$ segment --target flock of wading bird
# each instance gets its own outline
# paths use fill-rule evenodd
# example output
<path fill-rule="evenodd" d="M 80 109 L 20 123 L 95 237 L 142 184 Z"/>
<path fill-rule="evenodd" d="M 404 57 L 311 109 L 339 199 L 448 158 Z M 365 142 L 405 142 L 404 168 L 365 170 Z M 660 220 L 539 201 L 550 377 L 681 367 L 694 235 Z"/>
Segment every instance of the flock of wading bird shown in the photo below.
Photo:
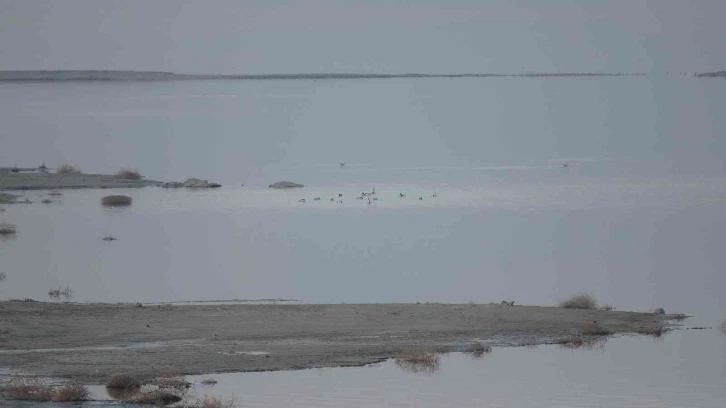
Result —
<path fill-rule="evenodd" d="M 367 199 L 369 205 L 380 199 L 376 195 L 375 187 L 371 192 L 362 192 L 361 195 L 356 197 L 356 200 L 363 200 Z M 328 201 L 339 203 L 343 203 L 343 194 L 339 193 L 337 198 L 332 196 Z M 404 198 L 407 196 L 405 193 L 399 193 L 398 197 L 399 199 Z M 297 200 L 302 203 L 308 202 L 305 198 Z M 321 201 L 321 197 L 315 197 L 312 201 Z M 438 197 L 438 193 L 434 192 L 431 197 L 434 198 Z M 423 201 L 423 196 L 419 196 L 418 199 Z"/>

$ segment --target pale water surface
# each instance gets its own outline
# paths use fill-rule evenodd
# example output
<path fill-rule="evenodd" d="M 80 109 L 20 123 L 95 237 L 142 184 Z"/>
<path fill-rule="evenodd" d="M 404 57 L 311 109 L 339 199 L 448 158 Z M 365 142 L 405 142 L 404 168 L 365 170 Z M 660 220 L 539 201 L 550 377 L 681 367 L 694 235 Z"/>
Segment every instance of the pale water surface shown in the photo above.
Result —
<path fill-rule="evenodd" d="M 292 298 L 308 302 L 516 301 L 521 304 L 551 304 L 572 292 L 586 291 L 622 310 L 646 310 L 656 307 L 696 315 L 699 323 L 713 327 L 726 316 L 726 250 L 726 138 L 726 82 L 717 80 L 644 78 L 307 81 L 0 84 L 0 165 L 72 162 L 91 172 L 112 172 L 123 166 L 139 167 L 149 178 L 168 180 L 202 177 L 225 184 L 219 190 L 65 190 L 57 203 L 41 205 L 38 191 L 21 192 L 36 203 L 8 206 L 0 220 L 18 225 L 18 236 L 0 241 L 1 297 L 46 299 L 49 288 L 68 285 L 74 289 L 74 301 L 147 302 L 231 299 Z M 612 339 L 601 354 L 551 348 L 499 350 L 477 362 L 455 355 L 443 359 L 441 373 L 430 377 L 404 375 L 390 362 L 371 368 L 240 375 L 229 380 L 243 385 L 250 406 L 296 406 L 291 401 L 327 393 L 375 406 L 462 406 L 487 402 L 496 406 L 655 406 L 715 406 L 724 401 L 724 337 L 715 331 L 671 333 L 661 344 L 631 339 Z M 132 208 L 101 209 L 99 198 L 116 192 L 134 197 Z M 281 191 L 265 187 L 278 179 L 305 183 L 304 189 Z M 375 188 L 378 201 L 356 200 L 356 196 Z M 267 381 L 289 387 L 266 388 Z M 109 233 L 119 241 L 101 241 Z"/>

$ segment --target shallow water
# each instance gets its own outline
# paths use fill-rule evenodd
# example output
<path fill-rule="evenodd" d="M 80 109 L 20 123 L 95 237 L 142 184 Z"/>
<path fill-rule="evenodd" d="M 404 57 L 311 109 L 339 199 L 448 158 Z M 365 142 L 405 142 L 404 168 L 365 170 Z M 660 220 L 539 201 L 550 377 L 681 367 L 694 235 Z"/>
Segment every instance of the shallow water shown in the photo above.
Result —
<path fill-rule="evenodd" d="M 726 337 L 714 330 L 706 331 L 675 331 L 659 339 L 627 336 L 612 338 L 596 349 L 569 349 L 556 346 L 497 348 L 479 358 L 460 353 L 443 355 L 435 373 L 415 373 L 401 368 L 392 361 L 361 368 L 335 368 L 280 372 L 221 374 L 186 377 L 193 385 L 186 396 L 189 401 L 204 397 L 233 398 L 243 407 L 320 407 L 324 406 L 367 407 L 540 407 L 722 407 L 726 397 L 723 360 L 726 355 Z M 96 399 L 109 399 L 103 386 L 91 387 Z M 212 386 L 201 385 L 201 381 L 208 377 L 219 382 Z"/>

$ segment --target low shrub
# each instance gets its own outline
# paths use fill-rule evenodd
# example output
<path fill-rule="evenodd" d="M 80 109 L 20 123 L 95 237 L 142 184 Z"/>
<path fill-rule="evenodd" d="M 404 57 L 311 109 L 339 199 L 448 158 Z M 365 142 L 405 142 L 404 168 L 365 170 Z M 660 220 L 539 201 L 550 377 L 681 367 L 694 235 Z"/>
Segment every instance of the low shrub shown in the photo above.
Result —
<path fill-rule="evenodd" d="M 59 174 L 81 174 L 82 172 L 80 169 L 72 165 L 68 164 L 61 164 L 55 171 Z"/>
<path fill-rule="evenodd" d="M 141 387 L 142 383 L 141 379 L 137 376 L 129 373 L 118 372 L 111 375 L 108 380 L 106 384 L 106 388 L 120 389 L 127 390 L 133 389 L 137 389 Z"/>
<path fill-rule="evenodd" d="M 143 176 L 137 171 L 139 170 L 122 169 L 113 176 L 113 177 L 117 179 L 130 180 L 139 180 L 143 179 Z"/>
<path fill-rule="evenodd" d="M 52 401 L 57 402 L 67 402 L 84 401 L 88 399 L 90 395 L 89 390 L 85 386 L 72 382 L 68 382 L 56 390 L 53 396 Z"/>
<path fill-rule="evenodd" d="M 596 309 L 598 306 L 597 302 L 590 294 L 581 293 L 572 296 L 566 299 L 559 302 L 559 307 L 571 309 Z"/>

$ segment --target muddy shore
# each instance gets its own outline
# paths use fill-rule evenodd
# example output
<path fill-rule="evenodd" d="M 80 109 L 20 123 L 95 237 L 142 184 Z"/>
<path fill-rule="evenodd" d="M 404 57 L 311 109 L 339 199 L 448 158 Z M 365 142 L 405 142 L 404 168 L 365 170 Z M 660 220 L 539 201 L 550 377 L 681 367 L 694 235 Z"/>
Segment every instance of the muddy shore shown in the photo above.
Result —
<path fill-rule="evenodd" d="M 188 375 L 221 372 L 267 371 L 339 366 L 356 366 L 380 361 L 409 346 L 425 346 L 447 351 L 461 351 L 474 342 L 482 341 L 492 346 L 551 343 L 560 337 L 577 333 L 581 323 L 586 320 L 597 320 L 602 327 L 614 333 L 625 333 L 662 326 L 665 317 L 649 313 L 566 309 L 550 307 L 483 305 L 411 304 L 315 305 L 218 305 L 148 306 L 97 304 L 72 304 L 8 301 L 0 303 L 0 367 L 27 374 L 68 378 L 89 384 L 103 383 L 111 372 L 128 371 L 151 377 L 163 372 Z"/>
<path fill-rule="evenodd" d="M 18 173 L 2 172 L 0 175 L 0 190 L 26 190 L 59 189 L 100 188 L 136 188 L 150 186 L 156 186 L 162 184 L 161 182 L 149 180 L 132 180 L 118 179 L 111 175 L 89 174 L 67 174 L 45 173 Z"/>

